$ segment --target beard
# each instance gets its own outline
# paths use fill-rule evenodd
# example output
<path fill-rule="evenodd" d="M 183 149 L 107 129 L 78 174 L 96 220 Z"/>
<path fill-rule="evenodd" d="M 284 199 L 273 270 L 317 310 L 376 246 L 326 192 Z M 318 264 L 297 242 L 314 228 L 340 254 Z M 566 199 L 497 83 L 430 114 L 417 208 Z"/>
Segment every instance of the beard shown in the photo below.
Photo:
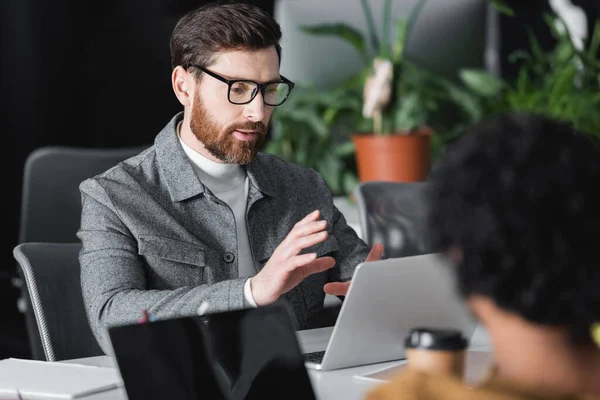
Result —
<path fill-rule="evenodd" d="M 267 127 L 261 122 L 255 122 L 247 121 L 246 123 L 230 124 L 221 127 L 213 120 L 208 111 L 198 96 L 196 96 L 190 122 L 190 129 L 197 139 L 202 142 L 211 155 L 220 160 L 226 163 L 235 164 L 246 164 L 253 160 L 257 153 L 265 142 L 267 134 Z M 256 137 L 254 140 L 244 141 L 237 139 L 233 134 L 235 130 L 243 130 L 256 132 Z"/>

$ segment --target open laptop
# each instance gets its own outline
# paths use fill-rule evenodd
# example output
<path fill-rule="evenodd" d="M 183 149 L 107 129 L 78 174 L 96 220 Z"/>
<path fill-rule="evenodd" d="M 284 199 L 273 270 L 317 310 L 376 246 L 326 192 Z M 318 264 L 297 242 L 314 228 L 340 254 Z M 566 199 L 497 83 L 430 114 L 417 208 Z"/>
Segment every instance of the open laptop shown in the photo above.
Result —
<path fill-rule="evenodd" d="M 232 400 L 277 398 L 311 400 L 316 399 L 302 356 L 291 317 L 291 310 L 282 305 L 271 305 L 265 307 L 120 326 L 108 328 L 115 358 L 123 380 L 128 400 L 170 399 L 187 400 L 207 399 L 216 400 Z"/>
<path fill-rule="evenodd" d="M 432 253 L 423 255 L 387 259 L 362 263 L 357 266 L 348 291 L 334 326 L 315 330 L 301 331 L 297 333 L 304 355 L 306 367 L 324 370 L 329 370 L 403 359 L 405 355 L 403 340 L 412 328 L 421 326 L 460 329 L 467 338 L 473 337 L 477 323 L 456 291 L 449 262 L 440 254 Z"/>

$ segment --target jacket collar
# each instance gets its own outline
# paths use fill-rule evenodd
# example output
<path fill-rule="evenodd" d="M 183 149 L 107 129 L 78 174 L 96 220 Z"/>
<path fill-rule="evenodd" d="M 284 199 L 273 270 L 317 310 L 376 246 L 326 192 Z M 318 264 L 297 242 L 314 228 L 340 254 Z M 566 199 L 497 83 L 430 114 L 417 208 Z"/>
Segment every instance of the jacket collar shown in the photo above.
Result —
<path fill-rule="evenodd" d="M 275 192 L 273 183 L 270 177 L 265 173 L 269 169 L 268 160 L 268 156 L 262 152 L 258 152 L 255 158 L 245 166 L 246 171 L 250 181 L 250 185 L 257 189 L 260 192 L 271 197 L 275 196 Z"/>
<path fill-rule="evenodd" d="M 179 202 L 204 193 L 208 190 L 196 175 L 191 162 L 185 153 L 179 141 L 177 130 L 177 125 L 183 118 L 183 111 L 174 116 L 155 138 L 154 144 L 159 167 L 164 175 L 166 184 L 172 201 Z M 266 195 L 274 196 L 273 186 L 269 178 L 265 173 L 266 156 L 259 152 L 255 159 L 245 166 L 251 185 L 260 192 Z"/>

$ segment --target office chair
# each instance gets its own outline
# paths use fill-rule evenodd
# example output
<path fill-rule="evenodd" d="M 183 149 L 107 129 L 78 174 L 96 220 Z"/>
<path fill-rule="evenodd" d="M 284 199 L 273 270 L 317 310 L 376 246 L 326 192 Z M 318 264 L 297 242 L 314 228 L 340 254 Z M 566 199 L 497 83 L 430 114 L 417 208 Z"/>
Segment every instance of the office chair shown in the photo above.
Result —
<path fill-rule="evenodd" d="M 25 162 L 23 178 L 19 235 L 19 244 L 33 242 L 74 243 L 78 242 L 76 233 L 80 226 L 81 210 L 81 197 L 78 186 L 82 181 L 105 171 L 120 162 L 139 153 L 149 146 L 141 146 L 121 148 L 88 148 L 49 146 L 39 148 L 30 153 Z M 25 314 L 25 320 L 33 359 L 45 360 L 37 324 L 31 308 L 31 301 L 27 292 L 27 286 L 23 283 L 24 277 L 22 271 L 17 267 L 18 276 L 14 285 L 20 288 L 19 310 Z"/>
<path fill-rule="evenodd" d="M 19 238 L 19 243 L 34 242 L 50 242 L 73 243 L 77 241 L 76 233 L 80 226 L 81 203 L 81 196 L 79 190 L 79 185 L 83 180 L 90 178 L 107 170 L 118 163 L 142 151 L 146 147 L 118 148 L 105 148 L 97 149 L 52 146 L 39 148 L 33 151 L 26 160 L 24 169 Z"/>
<path fill-rule="evenodd" d="M 430 252 L 426 231 L 426 220 L 427 204 L 426 193 L 429 182 L 402 182 L 370 181 L 361 183 L 352 191 L 357 204 L 362 237 L 368 245 L 372 245 L 377 242 L 384 244 L 384 258 L 391 258 L 417 255 Z"/>
<path fill-rule="evenodd" d="M 81 243 L 54 243 L 32 242 L 17 245 L 13 250 L 13 254 L 23 273 L 24 281 L 31 299 L 31 306 L 40 337 L 44 355 L 47 361 L 54 361 L 103 355 L 104 354 L 90 328 L 83 300 L 80 282 L 80 266 L 78 257 L 81 247 Z"/>

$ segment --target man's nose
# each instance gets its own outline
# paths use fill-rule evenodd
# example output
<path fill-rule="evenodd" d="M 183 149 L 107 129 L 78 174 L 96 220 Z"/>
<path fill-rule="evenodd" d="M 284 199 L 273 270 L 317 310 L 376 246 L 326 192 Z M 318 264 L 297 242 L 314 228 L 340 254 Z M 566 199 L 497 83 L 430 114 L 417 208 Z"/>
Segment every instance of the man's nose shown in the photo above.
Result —
<path fill-rule="evenodd" d="M 249 103 L 245 105 L 244 112 L 244 117 L 254 122 L 260 122 L 264 119 L 264 115 L 265 107 L 262 93 L 259 91 L 253 100 Z"/>

